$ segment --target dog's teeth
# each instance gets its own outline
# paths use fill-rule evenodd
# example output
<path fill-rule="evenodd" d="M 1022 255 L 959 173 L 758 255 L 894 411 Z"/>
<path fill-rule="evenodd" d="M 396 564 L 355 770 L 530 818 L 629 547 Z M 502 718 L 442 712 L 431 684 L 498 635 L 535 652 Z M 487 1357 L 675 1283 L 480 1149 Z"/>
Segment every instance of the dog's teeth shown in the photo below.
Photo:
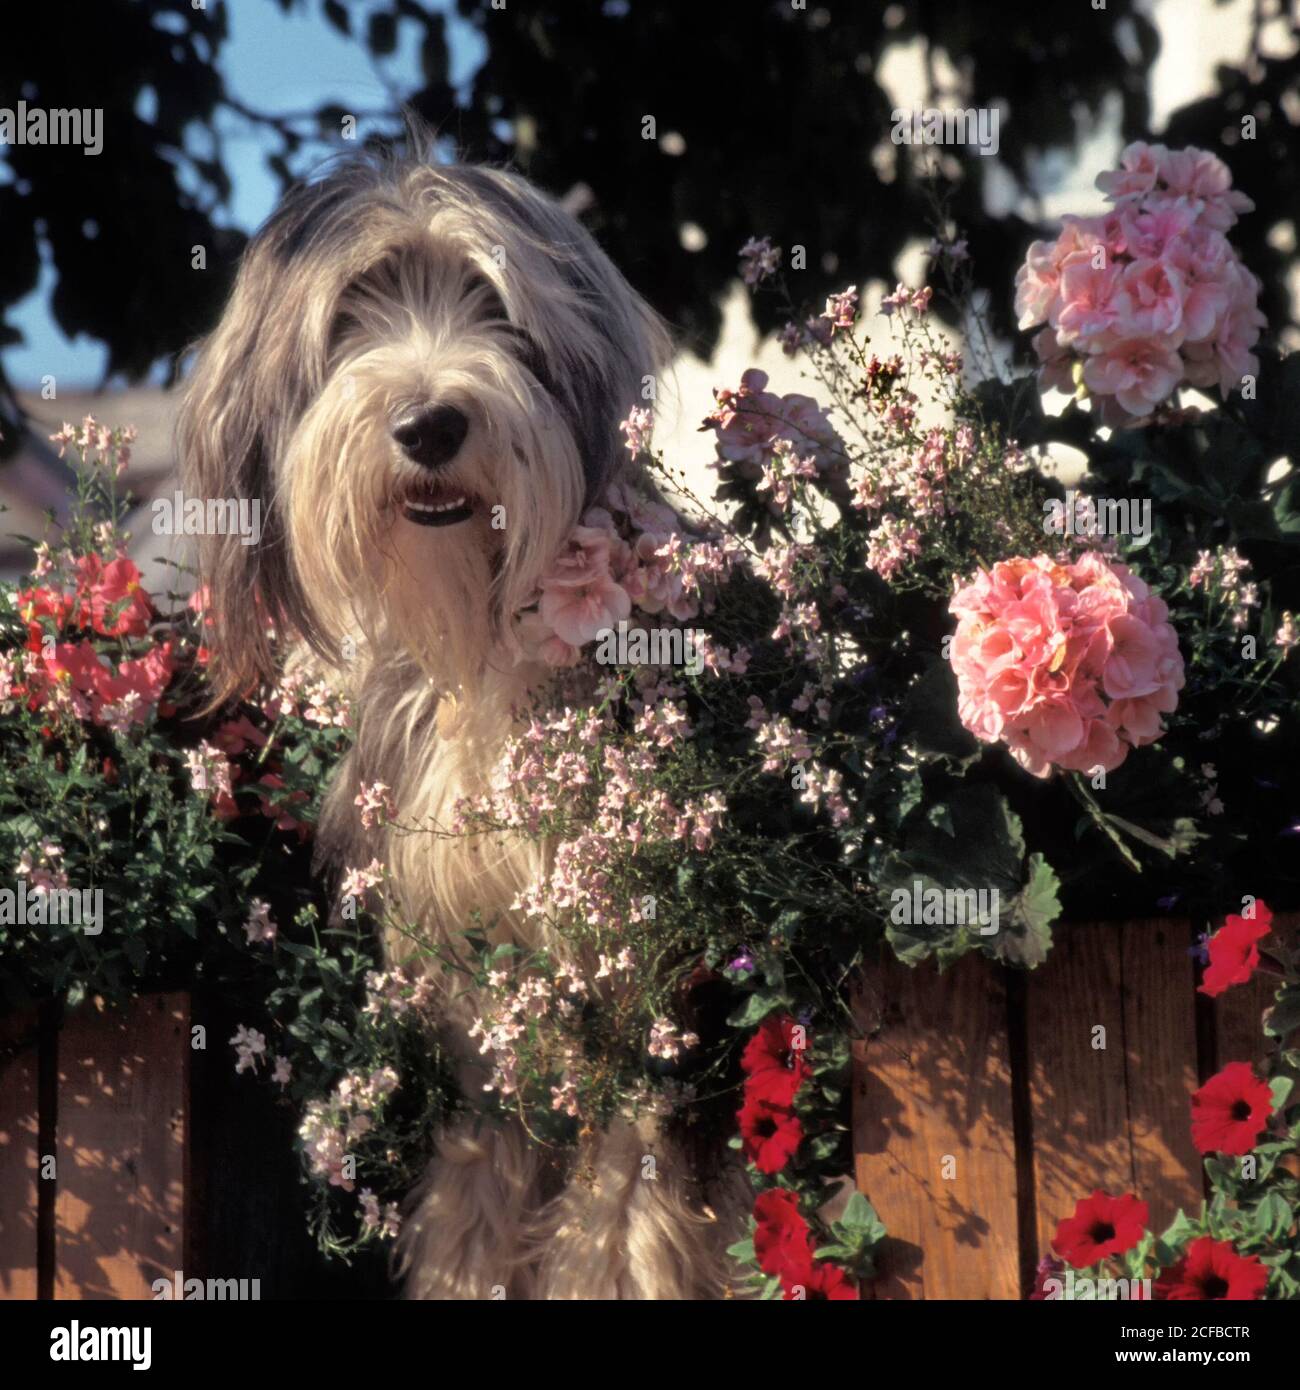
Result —
<path fill-rule="evenodd" d="M 462 496 L 456 499 L 442 503 L 423 503 L 411 501 L 406 504 L 410 509 L 422 512 L 436 513 L 458 509 L 466 505 L 466 498 Z"/>

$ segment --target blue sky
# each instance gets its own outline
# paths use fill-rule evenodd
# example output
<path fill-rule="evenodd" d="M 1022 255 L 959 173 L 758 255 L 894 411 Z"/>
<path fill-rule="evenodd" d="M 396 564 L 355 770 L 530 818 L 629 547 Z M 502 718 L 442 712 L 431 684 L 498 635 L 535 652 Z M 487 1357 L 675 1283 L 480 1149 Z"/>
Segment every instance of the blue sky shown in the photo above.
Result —
<path fill-rule="evenodd" d="M 398 51 L 375 66 L 361 41 L 347 40 L 322 19 L 318 0 L 296 0 L 295 9 L 286 16 L 272 0 L 226 0 L 231 33 L 218 62 L 233 95 L 248 107 L 273 113 L 310 111 L 328 102 L 359 111 L 388 109 L 393 89 L 403 97 L 419 86 L 418 27 L 405 20 L 398 25 Z M 48 372 L 69 388 L 98 384 L 107 355 L 101 345 L 84 336 L 69 341 L 52 321 L 48 306 L 54 275 L 46 265 L 36 291 L 12 311 L 11 319 L 24 334 L 25 344 L 7 350 L 5 364 L 11 381 L 20 388 L 30 387 Z M 232 112 L 222 115 L 222 128 L 233 189 L 232 201 L 215 220 L 250 231 L 269 214 L 277 198 L 279 184 L 264 162 L 274 140 Z M 460 86 L 471 77 L 484 54 L 482 41 L 471 27 L 453 17 L 449 26 L 453 84 Z M 308 154 L 307 164 L 328 152 L 323 144 Z M 447 10 L 446 3 L 434 3 L 433 8 Z"/>

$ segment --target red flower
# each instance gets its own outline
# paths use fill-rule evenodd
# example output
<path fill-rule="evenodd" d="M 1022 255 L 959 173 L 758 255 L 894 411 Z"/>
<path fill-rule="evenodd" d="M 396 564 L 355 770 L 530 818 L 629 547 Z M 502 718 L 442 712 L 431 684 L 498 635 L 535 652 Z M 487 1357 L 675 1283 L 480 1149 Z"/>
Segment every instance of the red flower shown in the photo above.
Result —
<path fill-rule="evenodd" d="M 1131 1194 L 1115 1197 L 1095 1189 L 1091 1196 L 1078 1202 L 1073 1215 L 1059 1222 L 1052 1246 L 1055 1253 L 1076 1268 L 1087 1268 L 1106 1258 L 1124 1253 L 1138 1244 L 1144 1234 L 1149 1214 L 1148 1204 Z"/>
<path fill-rule="evenodd" d="M 1233 1061 L 1192 1095 L 1192 1138 L 1199 1152 L 1206 1154 L 1244 1155 L 1253 1149 L 1273 1110 L 1270 1087 L 1256 1076 L 1249 1063 Z"/>
<path fill-rule="evenodd" d="M 1247 983 L 1259 962 L 1258 941 L 1271 932 L 1272 912 L 1263 901 L 1256 901 L 1254 919 L 1229 914 L 1223 927 L 1210 938 L 1208 945 L 1209 963 L 1198 991 L 1215 998 L 1233 985 Z"/>
<path fill-rule="evenodd" d="M 140 636 L 146 633 L 154 609 L 148 594 L 141 588 L 141 572 L 127 556 L 121 555 L 101 568 L 98 556 L 85 556 L 79 566 L 79 589 L 84 583 L 89 592 L 82 602 L 81 621 L 94 627 L 97 632 L 112 636 Z"/>
<path fill-rule="evenodd" d="M 794 1193 L 781 1189 L 772 1189 L 759 1195 L 754 1204 L 755 1229 L 754 1248 L 759 1267 L 769 1275 L 783 1275 L 789 1270 L 805 1270 L 811 1258 L 808 1243 L 808 1226 L 798 1209 L 798 1199 Z"/>
<path fill-rule="evenodd" d="M 857 1300 L 858 1296 L 856 1287 L 841 1267 L 826 1261 L 814 1263 L 798 1277 L 783 1279 L 783 1300 L 797 1302 L 796 1295 L 799 1289 L 803 1290 L 802 1298 L 807 1301 L 820 1300 Z"/>
<path fill-rule="evenodd" d="M 37 586 L 28 590 L 18 590 L 15 595 L 15 603 L 23 620 L 29 624 L 28 648 L 39 651 L 41 647 L 42 630 L 38 620 L 43 617 L 53 618 L 56 631 L 63 627 L 71 613 L 72 599 L 66 594 L 51 587 Z"/>
<path fill-rule="evenodd" d="M 739 1113 L 739 1123 L 746 1157 L 755 1164 L 762 1173 L 772 1175 L 784 1168 L 799 1147 L 803 1137 L 802 1127 L 798 1118 L 786 1108 L 772 1105 L 755 1097 L 747 1100 Z"/>
<path fill-rule="evenodd" d="M 742 1055 L 741 1064 L 747 1074 L 745 1094 L 747 1099 L 758 1099 L 775 1106 L 788 1107 L 792 1102 L 808 1071 L 805 1055 L 804 1030 L 791 1016 L 767 1018 L 748 1043 Z"/>
<path fill-rule="evenodd" d="M 1183 1258 L 1161 1275 L 1155 1287 L 1156 1297 L 1170 1300 L 1221 1300 L 1244 1301 L 1259 1298 L 1267 1283 L 1268 1273 L 1257 1257 L 1239 1255 L 1230 1241 L 1216 1241 L 1204 1235 L 1191 1243 Z"/>

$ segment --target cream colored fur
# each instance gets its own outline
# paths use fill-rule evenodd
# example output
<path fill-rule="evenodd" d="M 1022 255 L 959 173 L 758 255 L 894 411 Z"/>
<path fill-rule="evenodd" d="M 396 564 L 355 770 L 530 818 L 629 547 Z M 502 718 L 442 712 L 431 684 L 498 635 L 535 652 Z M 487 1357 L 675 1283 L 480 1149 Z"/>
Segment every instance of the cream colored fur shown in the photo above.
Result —
<path fill-rule="evenodd" d="M 261 497 L 265 521 L 259 546 L 205 537 L 201 568 L 212 595 L 218 692 L 232 695 L 276 674 L 269 628 L 298 637 L 354 697 L 357 741 L 329 789 L 318 843 L 333 871 L 381 859 L 393 876 L 399 908 L 426 941 L 451 950 L 476 909 L 500 938 L 533 948 L 538 927 L 508 910 L 514 896 L 546 866 L 544 845 L 445 836 L 456 799 L 483 789 L 519 714 L 547 672 L 522 659 L 511 626 L 584 510 L 630 469 L 617 426 L 666 359 L 667 340 L 658 321 L 574 220 L 521 179 L 495 170 L 360 157 L 292 193 L 250 245 L 223 321 L 198 353 L 178 431 L 187 490 L 203 497 Z M 587 1135 L 576 1158 L 565 1164 L 516 1126 L 460 1121 L 436 1138 L 436 1154 L 406 1221 L 399 1257 L 410 1297 L 677 1298 L 720 1295 L 726 1286 L 721 1248 L 735 1233 L 710 1215 L 684 1158 L 648 1123 Z M 403 516 L 402 501 L 423 475 L 392 439 L 395 413 L 426 403 L 455 405 L 471 422 L 463 447 L 440 476 L 473 499 L 473 517 L 448 528 L 423 528 Z M 445 981 L 440 1026 L 468 1095 L 482 1090 L 484 1071 L 467 1029 L 482 1007 L 452 976 Z M 363 830 L 353 801 L 360 783 L 390 786 L 401 826 Z M 412 944 L 400 934 L 386 943 L 393 960 L 412 958 Z"/>

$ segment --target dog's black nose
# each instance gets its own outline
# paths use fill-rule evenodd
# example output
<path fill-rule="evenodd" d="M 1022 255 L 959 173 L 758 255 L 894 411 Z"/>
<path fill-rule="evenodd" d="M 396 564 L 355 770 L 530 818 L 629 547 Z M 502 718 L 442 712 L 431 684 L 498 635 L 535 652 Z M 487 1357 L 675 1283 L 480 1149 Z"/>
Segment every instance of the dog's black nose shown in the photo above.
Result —
<path fill-rule="evenodd" d="M 457 454 L 468 432 L 470 422 L 461 411 L 449 404 L 433 407 L 421 407 L 406 412 L 395 421 L 392 431 L 393 438 L 413 461 L 425 467 L 436 468 L 447 463 Z"/>

